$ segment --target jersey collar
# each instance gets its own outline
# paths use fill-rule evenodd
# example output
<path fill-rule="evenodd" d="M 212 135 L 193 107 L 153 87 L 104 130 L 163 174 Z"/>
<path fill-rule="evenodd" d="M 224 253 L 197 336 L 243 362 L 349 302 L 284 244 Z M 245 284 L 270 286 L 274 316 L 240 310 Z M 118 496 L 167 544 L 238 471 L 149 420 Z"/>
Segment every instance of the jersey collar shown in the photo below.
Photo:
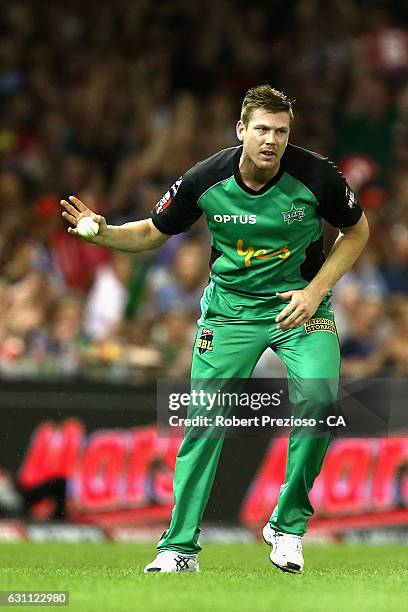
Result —
<path fill-rule="evenodd" d="M 252 195 L 261 195 L 265 193 L 275 184 L 279 181 L 282 176 L 284 172 L 284 159 L 286 151 L 285 152 L 281 159 L 280 166 L 278 173 L 259 190 L 254 190 L 249 187 L 243 182 L 239 169 L 239 163 L 242 152 L 243 147 L 242 145 L 237 147 L 237 150 L 234 156 L 234 177 L 237 183 L 241 189 L 248 193 Z"/>

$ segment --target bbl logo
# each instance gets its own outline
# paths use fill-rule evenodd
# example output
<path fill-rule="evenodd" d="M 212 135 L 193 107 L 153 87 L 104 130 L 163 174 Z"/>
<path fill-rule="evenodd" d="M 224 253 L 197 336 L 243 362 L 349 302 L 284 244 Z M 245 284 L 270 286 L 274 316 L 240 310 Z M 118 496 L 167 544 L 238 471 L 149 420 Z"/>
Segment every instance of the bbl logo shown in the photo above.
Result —
<path fill-rule="evenodd" d="M 202 354 L 207 351 L 213 351 L 213 330 L 209 329 L 203 328 L 200 337 L 197 342 L 197 345 L 199 353 Z"/>

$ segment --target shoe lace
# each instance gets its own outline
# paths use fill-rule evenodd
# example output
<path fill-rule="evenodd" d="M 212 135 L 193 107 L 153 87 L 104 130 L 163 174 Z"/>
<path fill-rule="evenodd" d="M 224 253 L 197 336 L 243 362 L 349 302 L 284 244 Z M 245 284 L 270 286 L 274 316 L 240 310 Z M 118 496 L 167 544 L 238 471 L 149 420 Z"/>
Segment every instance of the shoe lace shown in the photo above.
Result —
<path fill-rule="evenodd" d="M 295 542 L 296 547 L 296 551 L 302 554 L 302 547 L 301 538 L 297 536 L 295 536 L 296 538 L 296 544 Z"/>
<path fill-rule="evenodd" d="M 189 558 L 184 557 L 178 554 L 175 558 L 176 567 L 176 571 L 180 571 L 188 568 L 189 562 Z"/>
<path fill-rule="evenodd" d="M 296 552 L 302 554 L 302 546 L 301 537 L 293 534 L 288 534 L 281 532 L 275 532 L 276 543 L 278 544 L 282 543 L 282 544 L 291 542 L 289 543 L 295 547 Z"/>

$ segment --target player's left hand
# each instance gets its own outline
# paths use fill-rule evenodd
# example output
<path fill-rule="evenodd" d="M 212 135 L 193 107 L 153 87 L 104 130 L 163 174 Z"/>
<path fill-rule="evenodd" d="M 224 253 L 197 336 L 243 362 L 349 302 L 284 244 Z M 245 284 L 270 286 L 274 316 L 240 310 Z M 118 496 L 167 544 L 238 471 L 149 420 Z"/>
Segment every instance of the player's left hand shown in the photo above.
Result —
<path fill-rule="evenodd" d="M 278 324 L 277 327 L 284 331 L 290 330 L 300 326 L 307 322 L 315 313 L 320 303 L 321 298 L 309 293 L 306 288 L 302 290 L 293 290 L 280 293 L 276 292 L 277 297 L 283 300 L 291 300 L 289 304 L 279 313 L 275 320 Z"/>

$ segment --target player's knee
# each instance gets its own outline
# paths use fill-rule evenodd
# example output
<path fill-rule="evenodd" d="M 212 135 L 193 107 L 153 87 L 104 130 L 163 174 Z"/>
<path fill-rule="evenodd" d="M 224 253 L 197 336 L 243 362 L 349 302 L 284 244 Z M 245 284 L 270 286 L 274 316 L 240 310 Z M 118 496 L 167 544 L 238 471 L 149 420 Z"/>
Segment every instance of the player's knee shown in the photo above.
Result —
<path fill-rule="evenodd" d="M 338 382 L 330 379 L 315 379 L 313 380 L 304 381 L 301 396 L 302 394 L 302 401 L 300 402 L 305 408 L 307 407 L 314 412 L 329 409 L 335 405 L 337 399 L 338 389 Z"/>

